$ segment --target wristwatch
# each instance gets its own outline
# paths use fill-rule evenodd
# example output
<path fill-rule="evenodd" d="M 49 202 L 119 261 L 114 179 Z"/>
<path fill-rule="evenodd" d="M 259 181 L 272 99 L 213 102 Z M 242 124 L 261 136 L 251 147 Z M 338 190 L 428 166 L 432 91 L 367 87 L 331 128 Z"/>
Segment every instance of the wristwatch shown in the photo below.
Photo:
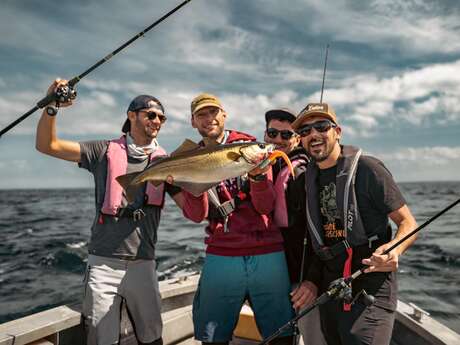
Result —
<path fill-rule="evenodd" d="M 265 174 L 260 174 L 252 176 L 251 175 L 249 176 L 250 180 L 255 181 L 253 182 L 258 182 L 265 181 L 267 179 L 267 175 Z"/>
<path fill-rule="evenodd" d="M 55 116 L 57 114 L 58 110 L 59 109 L 53 106 L 47 106 L 45 109 L 46 113 L 50 116 Z"/>

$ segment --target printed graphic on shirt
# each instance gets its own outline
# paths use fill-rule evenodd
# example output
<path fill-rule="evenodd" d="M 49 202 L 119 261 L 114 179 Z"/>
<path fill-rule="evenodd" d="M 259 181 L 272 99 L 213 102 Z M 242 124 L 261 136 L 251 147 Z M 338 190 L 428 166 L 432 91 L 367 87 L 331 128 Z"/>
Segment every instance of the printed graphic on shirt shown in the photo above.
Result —
<path fill-rule="evenodd" d="M 321 187 L 320 192 L 320 206 L 321 214 L 323 218 L 323 226 L 325 242 L 328 245 L 332 244 L 344 239 L 345 233 L 343 225 L 339 215 L 337 206 L 336 201 L 336 185 L 333 181 Z"/>

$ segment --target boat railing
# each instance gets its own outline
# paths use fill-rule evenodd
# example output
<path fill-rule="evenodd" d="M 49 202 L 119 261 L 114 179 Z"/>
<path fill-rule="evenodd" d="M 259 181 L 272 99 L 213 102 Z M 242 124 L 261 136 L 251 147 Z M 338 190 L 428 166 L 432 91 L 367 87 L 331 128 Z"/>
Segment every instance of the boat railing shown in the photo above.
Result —
<path fill-rule="evenodd" d="M 82 318 L 78 307 L 68 306 L 61 306 L 5 323 L 0 325 L 0 345 L 71 345 L 82 345 L 86 344 Z M 194 294 L 198 285 L 199 275 L 195 274 L 160 282 L 160 291 L 162 298 L 163 340 L 165 345 L 177 345 L 193 337 L 192 304 Z M 398 306 L 391 344 L 396 345 L 410 344 L 425 345 L 460 345 L 460 335 L 444 325 L 430 317 L 418 307 L 398 301 Z M 137 344 L 126 310 L 124 309 L 121 326 L 121 339 L 120 344 L 125 345 Z M 249 319 L 252 314 L 249 308 L 244 309 L 249 311 Z M 244 338 L 244 334 L 237 335 Z"/>

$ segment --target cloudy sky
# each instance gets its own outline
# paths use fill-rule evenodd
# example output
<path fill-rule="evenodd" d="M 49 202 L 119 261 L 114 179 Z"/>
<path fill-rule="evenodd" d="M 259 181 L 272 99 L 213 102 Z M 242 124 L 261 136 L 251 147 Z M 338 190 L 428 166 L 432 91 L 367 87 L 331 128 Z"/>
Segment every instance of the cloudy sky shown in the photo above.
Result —
<path fill-rule="evenodd" d="M 198 138 L 189 125 L 191 99 L 203 90 L 218 95 L 229 113 L 228 126 L 263 137 L 265 111 L 273 107 L 287 106 L 297 112 L 310 101 L 319 101 L 325 46 L 330 45 L 324 100 L 334 106 L 344 131 L 343 142 L 356 145 L 384 160 L 398 181 L 460 180 L 460 2 L 452 0 L 347 0 L 316 1 L 310 0 L 193 0 L 188 5 L 80 82 L 77 87 L 79 95 L 75 105 L 58 113 L 58 132 L 62 138 L 78 140 L 118 137 L 128 103 L 136 94 L 147 93 L 157 96 L 165 106 L 168 119 L 159 136 L 159 142 L 170 151 L 185 138 Z M 33 107 L 44 94 L 51 81 L 56 77 L 69 78 L 79 74 L 179 3 L 171 0 L 144 0 L 56 1 L 2 0 L 0 7 L 0 129 Z M 34 150 L 35 129 L 39 116 L 38 112 L 0 138 L 0 188 L 88 187 L 92 185 L 91 175 L 72 164 L 45 156 Z"/>

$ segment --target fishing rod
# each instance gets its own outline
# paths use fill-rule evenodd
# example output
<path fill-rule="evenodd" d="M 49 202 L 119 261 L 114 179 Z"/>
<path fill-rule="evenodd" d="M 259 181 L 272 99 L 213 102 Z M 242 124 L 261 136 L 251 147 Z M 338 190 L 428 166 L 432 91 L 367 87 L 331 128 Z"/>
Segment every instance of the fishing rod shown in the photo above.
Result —
<path fill-rule="evenodd" d="M 327 44 L 326 49 L 325 61 L 324 66 L 322 82 L 321 93 L 320 99 L 320 103 L 322 103 L 323 97 L 323 96 L 325 81 L 327 67 L 328 53 L 329 48 L 329 44 Z"/>
<path fill-rule="evenodd" d="M 192 0 L 185 0 L 180 4 L 157 20 L 142 31 L 137 34 L 112 52 L 97 62 L 81 74 L 71 79 L 66 86 L 59 87 L 55 92 L 48 95 L 42 99 L 31 109 L 0 131 L 0 138 L 7 132 L 39 109 L 43 108 L 52 102 L 64 103 L 76 97 L 76 91 L 74 87 L 78 82 L 94 70 L 103 64 L 139 38 L 144 36 L 149 31 L 187 4 Z"/>
<path fill-rule="evenodd" d="M 351 303 L 355 302 L 358 296 L 361 295 L 364 297 L 364 302 L 367 306 L 373 304 L 374 297 L 369 295 L 363 290 L 352 299 L 351 296 L 351 285 L 352 281 L 364 273 L 365 267 L 363 267 L 356 271 L 351 276 L 334 280 L 329 286 L 328 290 L 323 293 L 307 308 L 303 310 L 293 318 L 281 327 L 274 333 L 258 344 L 261 345 L 265 345 L 269 343 L 286 331 L 297 325 L 298 320 L 320 305 L 324 304 L 333 299 L 344 299 Z M 415 229 L 402 238 L 389 248 L 384 251 L 381 255 L 386 255 L 401 244 L 435 220 L 458 204 L 460 203 L 460 198 L 459 198 Z"/>
<path fill-rule="evenodd" d="M 297 286 L 300 287 L 303 281 L 304 270 L 305 262 L 305 258 L 307 243 L 307 229 L 303 241 L 302 259 L 300 266 L 300 270 L 299 281 Z M 290 326 L 293 330 L 293 338 L 292 345 L 299 345 L 300 335 L 300 331 L 298 325 L 298 319 L 293 320 Z M 320 103 L 322 103 L 324 89 L 326 72 L 327 68 L 327 62 L 328 56 L 329 44 L 327 44 L 323 74 L 321 92 Z"/>

